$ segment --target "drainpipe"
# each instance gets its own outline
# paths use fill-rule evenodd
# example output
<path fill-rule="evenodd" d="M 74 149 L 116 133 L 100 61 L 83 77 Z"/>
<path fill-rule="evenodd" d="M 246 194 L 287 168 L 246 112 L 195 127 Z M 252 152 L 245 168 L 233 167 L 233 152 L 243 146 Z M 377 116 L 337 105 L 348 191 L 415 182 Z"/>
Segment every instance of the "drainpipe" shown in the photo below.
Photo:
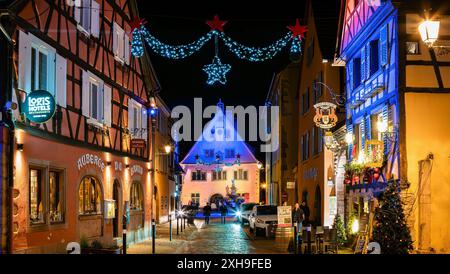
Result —
<path fill-rule="evenodd" d="M 8 129 L 8 138 L 7 145 L 8 149 L 7 154 L 7 178 L 6 209 L 6 246 L 5 250 L 7 254 L 12 254 L 13 238 L 13 193 L 14 181 L 13 177 L 14 167 L 14 147 L 15 139 L 14 141 L 15 134 L 13 118 L 13 111 L 5 106 L 3 106 L 3 112 L 5 119 L 3 123 Z M 2 35 L 6 41 L 5 46 L 5 53 L 1 53 L 7 56 L 5 63 L 3 75 L 6 75 L 6 80 L 4 83 L 0 83 L 6 92 L 5 93 L 4 103 L 12 101 L 12 82 L 13 50 L 14 42 L 8 34 L 0 20 L 0 29 Z M 9 13 L 0 13 L 0 19 L 5 16 L 9 16 Z"/>

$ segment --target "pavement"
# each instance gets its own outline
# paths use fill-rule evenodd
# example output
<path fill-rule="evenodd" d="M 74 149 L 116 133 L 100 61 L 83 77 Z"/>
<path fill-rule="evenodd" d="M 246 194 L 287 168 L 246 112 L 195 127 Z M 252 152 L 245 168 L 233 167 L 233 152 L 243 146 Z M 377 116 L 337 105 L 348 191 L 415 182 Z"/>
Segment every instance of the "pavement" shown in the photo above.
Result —
<path fill-rule="evenodd" d="M 268 239 L 262 236 L 255 237 L 249 231 L 247 226 L 244 227 L 235 222 L 233 217 L 227 217 L 227 224 L 221 224 L 220 218 L 212 218 L 209 225 L 205 224 L 203 219 L 195 219 L 193 224 L 187 224 L 182 233 L 179 229 L 179 235 L 176 235 L 177 229 L 175 220 L 172 224 L 172 239 L 170 242 L 170 231 L 168 223 L 157 225 L 156 233 L 155 254 L 288 254 L 287 249 L 289 241 L 288 238 L 274 239 Z M 129 254 L 152 254 L 152 240 L 147 240 L 137 244 L 130 245 L 126 252 Z M 338 253 L 352 253 L 348 250 L 343 250 Z"/>

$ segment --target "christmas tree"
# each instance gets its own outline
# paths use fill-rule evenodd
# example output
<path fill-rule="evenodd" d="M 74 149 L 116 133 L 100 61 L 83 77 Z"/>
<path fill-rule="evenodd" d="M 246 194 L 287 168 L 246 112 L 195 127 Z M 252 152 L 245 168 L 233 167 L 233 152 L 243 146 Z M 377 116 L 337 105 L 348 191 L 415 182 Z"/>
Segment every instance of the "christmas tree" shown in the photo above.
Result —
<path fill-rule="evenodd" d="M 334 220 L 334 224 L 333 226 L 337 233 L 337 241 L 339 245 L 343 245 L 347 240 L 346 232 L 345 229 L 344 224 L 340 215 L 338 214 L 337 214 Z"/>
<path fill-rule="evenodd" d="M 412 241 L 409 229 L 407 225 L 405 217 L 397 183 L 393 182 L 389 182 L 384 192 L 379 197 L 379 207 L 376 209 L 375 216 L 376 221 L 373 232 L 373 241 L 380 243 L 382 254 L 407 254 L 413 248 Z"/>

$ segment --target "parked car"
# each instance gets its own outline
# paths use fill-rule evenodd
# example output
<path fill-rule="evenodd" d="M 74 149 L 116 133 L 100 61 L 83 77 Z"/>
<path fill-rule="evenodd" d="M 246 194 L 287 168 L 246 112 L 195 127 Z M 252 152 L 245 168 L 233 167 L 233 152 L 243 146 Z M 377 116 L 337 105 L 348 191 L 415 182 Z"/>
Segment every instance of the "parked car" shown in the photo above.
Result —
<path fill-rule="evenodd" d="M 237 216 L 239 222 L 243 225 L 246 223 L 249 223 L 249 216 L 252 211 L 252 210 L 255 205 L 259 205 L 256 203 L 241 203 L 238 210 L 236 213 L 236 217 Z"/>
<path fill-rule="evenodd" d="M 249 216 L 249 228 L 251 233 L 252 231 L 256 237 L 258 230 L 264 230 L 267 238 L 269 235 L 269 227 L 277 224 L 277 206 L 271 205 L 255 205 L 252 210 Z"/>

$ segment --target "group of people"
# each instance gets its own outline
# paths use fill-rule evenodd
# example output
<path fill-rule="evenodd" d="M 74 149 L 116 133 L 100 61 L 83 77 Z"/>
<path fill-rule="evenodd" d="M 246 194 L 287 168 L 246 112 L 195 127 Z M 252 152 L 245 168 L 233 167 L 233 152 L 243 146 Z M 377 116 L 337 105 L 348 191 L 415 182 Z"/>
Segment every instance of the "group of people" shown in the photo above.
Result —
<path fill-rule="evenodd" d="M 210 203 L 207 203 L 203 208 L 203 213 L 205 220 L 205 224 L 209 224 L 210 222 L 210 218 L 212 209 L 211 208 Z M 221 214 L 221 223 L 224 224 L 226 223 L 226 218 L 228 211 L 227 206 L 222 203 L 219 208 L 219 210 Z"/>
<path fill-rule="evenodd" d="M 304 224 L 306 226 L 309 222 L 310 210 L 307 204 L 306 205 L 306 201 L 302 201 L 301 205 L 297 202 L 294 207 L 292 211 L 292 218 L 293 224 L 297 226 L 297 230 L 300 234 L 300 232 Z"/>

